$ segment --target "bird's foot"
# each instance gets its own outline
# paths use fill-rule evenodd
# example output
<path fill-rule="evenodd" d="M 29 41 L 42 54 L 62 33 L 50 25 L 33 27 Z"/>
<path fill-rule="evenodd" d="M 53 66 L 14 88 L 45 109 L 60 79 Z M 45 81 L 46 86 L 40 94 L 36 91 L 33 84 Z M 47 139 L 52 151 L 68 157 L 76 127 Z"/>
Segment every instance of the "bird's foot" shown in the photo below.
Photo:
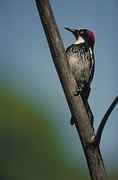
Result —
<path fill-rule="evenodd" d="M 82 88 L 80 87 L 79 86 L 75 92 L 74 91 L 74 96 L 78 96 L 82 91 Z"/>

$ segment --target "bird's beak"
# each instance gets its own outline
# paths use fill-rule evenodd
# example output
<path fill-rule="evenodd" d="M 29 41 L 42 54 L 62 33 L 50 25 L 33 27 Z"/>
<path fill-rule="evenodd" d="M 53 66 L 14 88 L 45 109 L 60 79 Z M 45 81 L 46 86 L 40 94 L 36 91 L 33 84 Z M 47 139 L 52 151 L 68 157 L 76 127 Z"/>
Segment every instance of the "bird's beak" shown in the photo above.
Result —
<path fill-rule="evenodd" d="M 65 27 L 65 29 L 73 33 L 76 39 L 78 38 L 77 34 L 77 30 L 76 29 L 68 28 Z"/>
<path fill-rule="evenodd" d="M 65 29 L 73 33 L 75 32 L 75 30 L 71 28 L 66 28 L 65 26 Z"/>

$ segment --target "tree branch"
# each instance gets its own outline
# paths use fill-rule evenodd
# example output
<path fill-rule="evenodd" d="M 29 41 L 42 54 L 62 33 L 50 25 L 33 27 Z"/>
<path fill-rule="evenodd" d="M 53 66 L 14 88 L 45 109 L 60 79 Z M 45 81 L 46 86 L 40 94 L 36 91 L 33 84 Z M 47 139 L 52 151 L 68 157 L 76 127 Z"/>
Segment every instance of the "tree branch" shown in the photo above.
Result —
<path fill-rule="evenodd" d="M 56 24 L 50 5 L 48 0 L 36 0 L 36 3 L 41 20 L 49 46 L 56 69 L 61 83 L 68 103 L 71 112 L 74 116 L 75 120 L 75 125 L 82 144 L 85 155 L 92 180 L 106 180 L 107 178 L 105 170 L 99 149 L 98 147 L 94 147 L 92 143 L 92 137 L 95 135 L 86 111 L 82 100 L 80 95 L 78 96 L 74 96 L 74 92 L 76 91 L 77 87 L 75 80 L 71 71 L 68 63 L 67 58 L 63 44 Z"/>
<path fill-rule="evenodd" d="M 101 137 L 102 133 L 105 125 L 108 119 L 108 118 L 115 106 L 118 102 L 118 96 L 116 96 L 116 97 L 108 109 L 101 122 L 99 126 L 96 134 L 93 139 L 96 143 L 96 144 L 98 147 L 101 139 Z"/>

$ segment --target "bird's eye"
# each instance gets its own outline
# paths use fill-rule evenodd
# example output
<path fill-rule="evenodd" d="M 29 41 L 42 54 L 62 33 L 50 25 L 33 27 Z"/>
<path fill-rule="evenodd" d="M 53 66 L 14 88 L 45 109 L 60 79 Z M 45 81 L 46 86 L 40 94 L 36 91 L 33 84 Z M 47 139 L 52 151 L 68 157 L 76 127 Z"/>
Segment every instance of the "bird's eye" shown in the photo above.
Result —
<path fill-rule="evenodd" d="M 80 32 L 81 36 L 84 32 L 82 29 Z"/>

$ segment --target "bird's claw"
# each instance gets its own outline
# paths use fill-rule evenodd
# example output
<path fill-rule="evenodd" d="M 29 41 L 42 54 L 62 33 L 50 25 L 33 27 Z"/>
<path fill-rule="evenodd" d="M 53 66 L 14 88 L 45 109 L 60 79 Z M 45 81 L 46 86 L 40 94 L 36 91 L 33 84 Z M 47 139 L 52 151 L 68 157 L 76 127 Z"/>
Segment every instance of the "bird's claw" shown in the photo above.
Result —
<path fill-rule="evenodd" d="M 78 96 L 82 91 L 82 88 L 80 87 L 79 86 L 75 92 L 74 91 L 74 96 Z"/>

